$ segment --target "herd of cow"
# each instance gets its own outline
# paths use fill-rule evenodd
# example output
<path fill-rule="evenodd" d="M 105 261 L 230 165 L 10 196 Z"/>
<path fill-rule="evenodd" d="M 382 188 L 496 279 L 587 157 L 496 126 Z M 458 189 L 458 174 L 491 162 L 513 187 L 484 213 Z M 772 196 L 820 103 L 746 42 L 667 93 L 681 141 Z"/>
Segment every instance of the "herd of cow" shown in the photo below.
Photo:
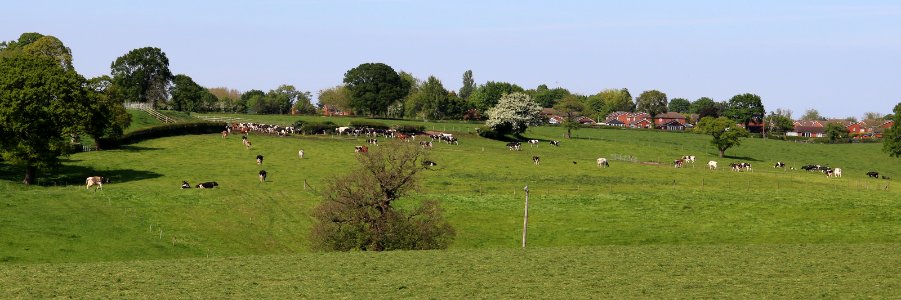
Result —
<path fill-rule="evenodd" d="M 251 132 L 274 134 L 281 136 L 285 136 L 296 133 L 295 127 L 252 123 L 233 123 L 226 126 L 226 130 L 222 131 L 223 138 L 227 138 L 232 131 L 238 131 L 242 133 L 242 143 L 248 150 L 252 148 L 252 144 L 248 139 L 247 134 Z M 350 127 L 336 127 L 335 134 L 345 134 L 357 136 L 364 135 L 368 136 L 367 144 L 378 146 L 378 137 L 392 138 L 404 141 L 416 140 L 416 135 L 402 133 L 392 129 L 355 128 Z M 445 133 L 427 134 L 430 140 L 419 141 L 420 146 L 427 149 L 431 149 L 435 141 L 458 145 L 458 139 L 451 134 Z M 824 173 L 828 177 L 842 177 L 842 168 L 831 168 L 820 165 L 805 165 L 800 168 L 808 172 L 816 171 Z M 102 183 L 109 183 L 109 179 L 101 176 L 93 176 L 86 179 L 86 188 L 96 185 L 98 189 L 102 189 Z M 673 161 L 674 167 L 681 168 L 687 163 L 693 164 L 697 156 L 687 155 Z M 729 164 L 731 170 L 737 172 L 752 171 L 751 164 L 743 162 L 733 163 Z M 218 186 L 217 181 L 198 183 L 195 188 L 208 189 Z M 510 142 L 505 145 L 510 151 L 520 151 L 522 146 L 520 142 Z M 609 168 L 609 159 L 601 157 L 596 159 L 597 167 Z M 368 146 L 359 145 L 354 147 L 354 151 L 358 153 L 368 153 Z M 259 170 L 258 176 L 260 182 L 266 182 L 267 174 L 266 170 Z M 711 160 L 707 164 L 708 169 L 716 170 L 719 164 L 715 161 Z M 540 140 L 531 139 L 527 141 L 531 147 L 538 147 Z M 872 178 L 880 178 L 879 173 L 875 171 L 870 171 L 865 174 Z M 431 167 L 438 165 L 432 161 L 424 161 L 422 166 Z M 264 157 L 257 154 L 256 159 L 257 165 L 262 165 Z M 540 156 L 532 156 L 533 164 L 540 165 Z M 187 181 L 183 181 L 180 188 L 187 189 L 192 187 Z M 785 168 L 785 163 L 776 161 L 774 168 Z M 561 146 L 559 141 L 553 140 L 548 143 L 554 146 Z M 304 150 L 298 150 L 298 155 L 302 160 L 304 157 Z M 889 177 L 882 175 L 881 179 L 890 179 Z"/>

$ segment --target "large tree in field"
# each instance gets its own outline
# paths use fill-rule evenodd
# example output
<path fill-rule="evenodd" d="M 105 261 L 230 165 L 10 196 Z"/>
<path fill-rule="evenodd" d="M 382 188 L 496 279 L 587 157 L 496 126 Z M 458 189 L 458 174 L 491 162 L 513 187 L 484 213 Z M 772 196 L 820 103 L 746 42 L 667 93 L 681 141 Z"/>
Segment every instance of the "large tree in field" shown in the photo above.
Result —
<path fill-rule="evenodd" d="M 349 91 L 344 85 L 337 86 L 321 90 L 318 93 L 318 104 L 322 110 L 327 106 L 332 109 L 336 109 L 342 111 L 351 112 Z"/>
<path fill-rule="evenodd" d="M 346 72 L 343 81 L 350 93 L 350 106 L 354 109 L 355 113 L 360 114 L 374 116 L 383 116 L 387 113 L 389 105 L 401 99 L 407 95 L 410 87 L 405 83 L 394 69 L 387 65 L 382 63 L 365 63 Z"/>
<path fill-rule="evenodd" d="M 725 106 L 721 104 L 710 98 L 706 97 L 702 97 L 692 102 L 689 111 L 691 113 L 695 113 L 699 115 L 699 119 L 708 116 L 716 118 L 720 117 L 722 114 Z"/>
<path fill-rule="evenodd" d="M 724 117 L 715 118 L 711 117 L 704 117 L 698 123 L 695 129 L 698 133 L 709 134 L 714 138 L 710 141 L 719 151 L 719 156 L 724 158 L 724 152 L 731 147 L 739 146 L 741 143 L 741 138 L 748 136 L 748 132 L 743 128 L 736 126 L 736 122 Z"/>
<path fill-rule="evenodd" d="M 485 123 L 494 131 L 501 134 L 521 134 L 531 125 L 540 123 L 540 117 L 541 107 L 531 99 L 529 95 L 521 92 L 516 92 L 509 94 L 504 94 L 496 105 L 487 111 L 488 119 Z"/>
<path fill-rule="evenodd" d="M 746 129 L 750 122 L 760 122 L 765 115 L 765 110 L 760 97 L 754 94 L 746 93 L 745 94 L 735 95 L 728 101 L 725 113 L 726 117 L 743 124 Z"/>
<path fill-rule="evenodd" d="M 637 99 L 637 106 L 636 111 L 648 113 L 651 117 L 652 122 L 655 122 L 654 116 L 658 114 L 667 112 L 667 98 L 666 94 L 656 90 L 649 90 L 641 93 Z"/>
<path fill-rule="evenodd" d="M 463 75 L 463 85 L 460 89 L 459 93 L 459 97 L 464 100 L 468 100 L 471 94 L 472 94 L 476 87 L 472 72 L 471 70 L 467 70 Z"/>
<path fill-rule="evenodd" d="M 568 139 L 572 137 L 571 132 L 573 130 L 578 130 L 582 125 L 579 120 L 586 108 L 585 104 L 575 95 L 568 95 L 558 102 L 554 107 L 558 114 L 564 118 L 562 125 L 567 130 L 565 136 Z"/>
<path fill-rule="evenodd" d="M 352 250 L 373 251 L 442 249 L 447 247 L 454 237 L 454 230 L 443 217 L 437 201 L 426 201 L 419 207 L 409 211 L 398 208 L 394 203 L 403 199 L 418 187 L 420 174 L 428 167 L 422 163 L 426 160 L 426 152 L 414 145 L 406 143 L 393 143 L 356 156 L 359 165 L 346 175 L 330 181 L 323 195 L 324 199 L 314 210 L 314 217 L 318 222 L 312 226 L 311 241 L 314 249 L 329 251 L 348 251 Z"/>
<path fill-rule="evenodd" d="M 90 100 L 88 103 L 91 116 L 87 120 L 85 127 L 85 132 L 95 140 L 95 145 L 99 151 L 107 146 L 103 143 L 110 138 L 117 138 L 122 136 L 125 129 L 131 124 L 131 116 L 126 110 L 123 104 L 124 101 L 118 93 L 116 86 L 112 84 L 111 77 L 104 75 L 99 77 L 91 78 L 88 82 L 87 86 L 89 90 L 88 96 Z"/>
<path fill-rule="evenodd" d="M 522 92 L 525 90 L 517 85 L 505 82 L 496 82 L 490 81 L 485 84 L 480 86 L 470 95 L 469 100 L 471 106 L 483 112 L 487 112 L 488 109 L 494 107 L 499 101 L 503 95 L 518 92 Z"/>
<path fill-rule="evenodd" d="M 690 111 L 690 107 L 691 103 L 686 99 L 682 98 L 674 98 L 669 101 L 668 107 L 668 111 L 675 112 L 683 113 L 687 113 Z"/>
<path fill-rule="evenodd" d="M 169 68 L 169 61 L 164 52 L 154 47 L 146 47 L 132 50 L 115 60 L 110 66 L 114 84 L 119 87 L 126 100 L 155 104 L 164 102 L 168 97 L 168 89 L 173 76 Z"/>
<path fill-rule="evenodd" d="M 0 137 L 0 152 L 5 160 L 25 169 L 24 184 L 33 184 L 38 170 L 47 169 L 59 164 L 58 156 L 69 152 L 69 136 L 82 132 L 86 121 L 91 117 L 87 106 L 88 92 L 86 88 L 86 80 L 72 69 L 68 69 L 52 56 L 34 55 L 14 51 L 10 53 L 0 53 Z"/>
<path fill-rule="evenodd" d="M 883 133 L 883 151 L 894 157 L 901 157 L 901 103 L 898 103 L 894 108 L 893 113 L 894 111 L 893 118 L 894 124 Z"/>
<path fill-rule="evenodd" d="M 196 112 L 203 111 L 201 110 L 204 93 L 207 91 L 203 87 L 193 81 L 191 77 L 183 74 L 179 74 L 174 76 L 172 88 L 170 90 L 171 97 L 170 106 L 175 111 Z"/>

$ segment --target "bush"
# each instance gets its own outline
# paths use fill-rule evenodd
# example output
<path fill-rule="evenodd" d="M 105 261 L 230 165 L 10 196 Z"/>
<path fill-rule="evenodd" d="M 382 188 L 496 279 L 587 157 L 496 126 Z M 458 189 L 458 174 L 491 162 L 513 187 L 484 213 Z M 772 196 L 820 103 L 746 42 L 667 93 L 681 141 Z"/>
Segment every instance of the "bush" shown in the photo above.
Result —
<path fill-rule="evenodd" d="M 156 138 L 194 134 L 201 134 L 218 133 L 224 130 L 227 124 L 223 122 L 199 122 L 195 123 L 178 123 L 161 125 L 142 129 L 130 132 L 117 139 L 107 138 L 103 138 L 97 142 L 105 147 L 112 147 L 130 144 L 142 141 Z"/>
<path fill-rule="evenodd" d="M 324 134 L 329 132 L 334 131 L 337 126 L 336 124 L 330 121 L 326 121 L 324 122 L 311 122 L 303 123 L 300 129 L 302 134 Z"/>
<path fill-rule="evenodd" d="M 425 126 L 407 125 L 398 125 L 395 129 L 399 132 L 407 134 L 413 134 L 420 133 L 425 131 Z"/>
<path fill-rule="evenodd" d="M 303 125 L 307 123 L 307 122 L 303 120 L 299 120 L 295 122 L 294 121 L 293 126 L 295 129 L 299 129 L 303 127 Z"/>
<path fill-rule="evenodd" d="M 387 124 L 379 122 L 363 120 L 354 120 L 349 123 L 349 127 L 360 128 L 386 129 L 390 128 Z"/>
<path fill-rule="evenodd" d="M 481 126 L 476 129 L 476 130 L 479 136 L 486 138 L 491 139 L 497 140 L 503 138 L 503 134 L 493 130 L 491 127 L 487 126 Z"/>

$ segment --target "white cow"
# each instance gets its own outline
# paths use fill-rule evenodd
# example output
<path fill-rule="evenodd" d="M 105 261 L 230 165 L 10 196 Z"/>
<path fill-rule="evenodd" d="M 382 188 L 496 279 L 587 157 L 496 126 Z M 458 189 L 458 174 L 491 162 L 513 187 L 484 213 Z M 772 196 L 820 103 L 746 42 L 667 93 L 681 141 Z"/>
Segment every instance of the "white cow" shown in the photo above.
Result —
<path fill-rule="evenodd" d="M 833 171 L 833 175 L 836 177 L 842 177 L 842 169 L 840 168 L 835 168 Z"/>
<path fill-rule="evenodd" d="M 598 157 L 597 162 L 598 167 L 605 167 L 603 168 L 609 167 L 609 164 L 607 159 L 605 158 L 599 158 Z"/>
<path fill-rule="evenodd" d="M 98 186 L 98 189 L 102 189 L 102 184 L 105 182 L 109 183 L 108 182 L 110 181 L 106 178 L 99 176 L 94 176 L 90 177 L 86 177 L 86 189 L 89 189 L 91 186 L 96 185 Z"/>
<path fill-rule="evenodd" d="M 713 170 L 717 169 L 717 162 L 715 161 L 709 161 L 707 165 L 709 169 L 713 169 Z"/>
<path fill-rule="evenodd" d="M 684 156 L 683 155 L 682 160 L 687 162 L 694 163 L 696 158 L 696 156 L 692 156 L 694 155 L 690 156 Z"/>
<path fill-rule="evenodd" d="M 299 158 L 302 158 L 300 159 L 304 158 L 304 149 L 303 151 L 302 149 L 298 151 L 298 154 Z"/>
<path fill-rule="evenodd" d="M 530 145 L 531 146 L 537 147 L 539 142 L 539 141 L 534 139 L 530 139 L 528 142 Z"/>

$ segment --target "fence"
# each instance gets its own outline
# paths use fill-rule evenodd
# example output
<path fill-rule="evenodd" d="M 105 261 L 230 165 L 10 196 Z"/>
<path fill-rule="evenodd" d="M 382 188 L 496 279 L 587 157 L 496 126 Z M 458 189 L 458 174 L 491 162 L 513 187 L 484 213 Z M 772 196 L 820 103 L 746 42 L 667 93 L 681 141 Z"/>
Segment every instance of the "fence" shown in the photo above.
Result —
<path fill-rule="evenodd" d="M 164 123 L 175 123 L 176 120 L 161 113 L 154 109 L 151 104 L 136 102 L 125 102 L 125 107 L 129 109 L 134 109 L 141 110 L 149 114 L 158 120 Z"/>

